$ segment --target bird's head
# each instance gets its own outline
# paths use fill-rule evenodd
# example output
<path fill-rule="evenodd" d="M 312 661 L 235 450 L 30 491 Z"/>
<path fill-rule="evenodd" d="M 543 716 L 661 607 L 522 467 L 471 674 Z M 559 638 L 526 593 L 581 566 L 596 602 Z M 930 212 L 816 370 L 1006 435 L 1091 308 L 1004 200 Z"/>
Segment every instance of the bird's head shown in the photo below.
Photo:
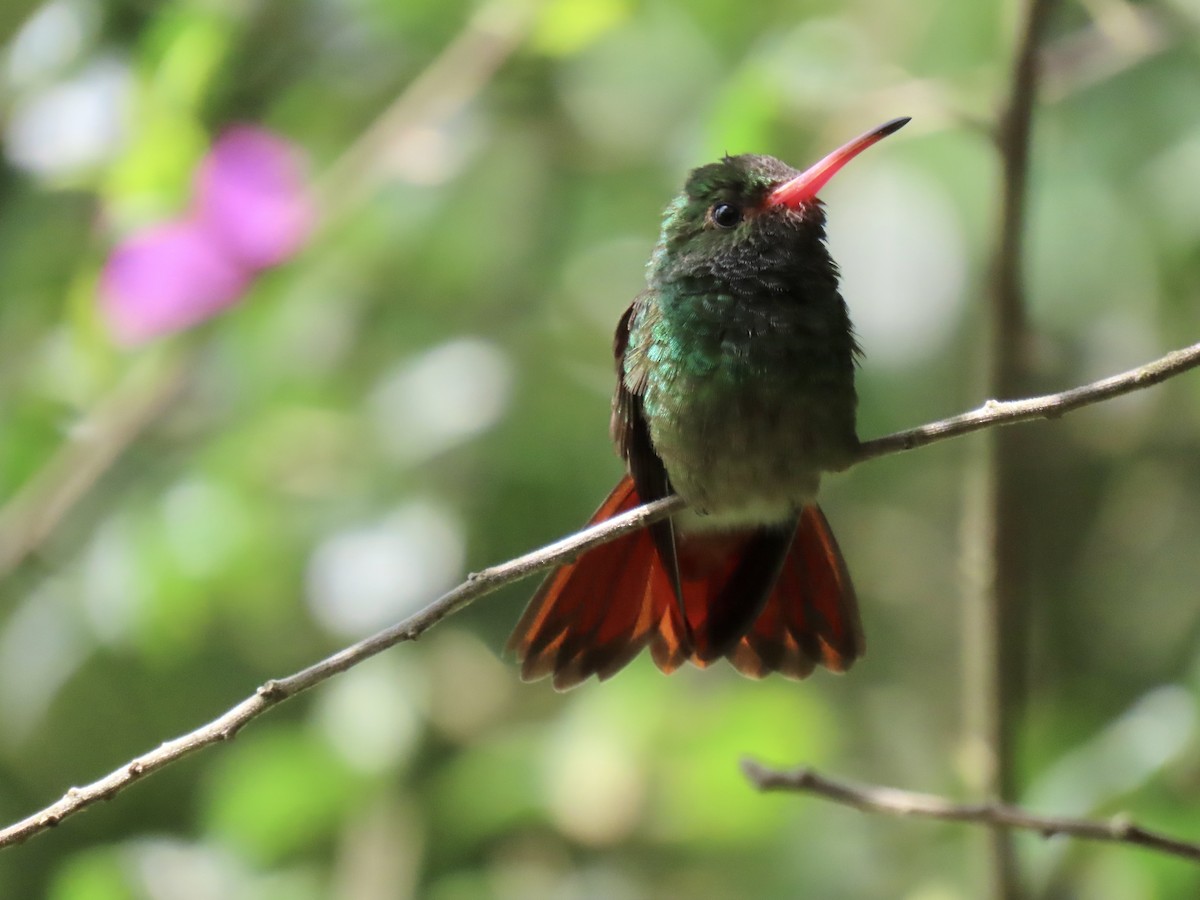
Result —
<path fill-rule="evenodd" d="M 868 147 L 903 127 L 910 119 L 898 118 L 879 126 L 839 148 L 802 172 L 773 157 L 761 155 L 728 156 L 717 162 L 692 170 L 682 191 L 666 209 L 659 242 L 650 263 L 651 280 L 696 274 L 719 277 L 725 269 L 732 275 L 746 258 L 767 262 L 779 256 L 794 257 L 811 253 L 823 260 L 828 258 L 824 248 L 824 210 L 817 194 L 844 165 Z"/>

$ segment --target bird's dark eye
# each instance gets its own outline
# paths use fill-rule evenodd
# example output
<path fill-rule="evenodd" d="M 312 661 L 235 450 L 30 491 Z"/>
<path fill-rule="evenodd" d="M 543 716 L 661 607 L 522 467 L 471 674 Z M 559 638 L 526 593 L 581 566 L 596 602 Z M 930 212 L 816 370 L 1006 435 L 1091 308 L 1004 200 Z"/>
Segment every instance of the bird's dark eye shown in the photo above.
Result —
<path fill-rule="evenodd" d="M 726 229 L 735 227 L 742 220 L 742 212 L 737 206 L 726 203 L 718 203 L 712 207 L 710 214 L 713 222 L 718 226 Z"/>

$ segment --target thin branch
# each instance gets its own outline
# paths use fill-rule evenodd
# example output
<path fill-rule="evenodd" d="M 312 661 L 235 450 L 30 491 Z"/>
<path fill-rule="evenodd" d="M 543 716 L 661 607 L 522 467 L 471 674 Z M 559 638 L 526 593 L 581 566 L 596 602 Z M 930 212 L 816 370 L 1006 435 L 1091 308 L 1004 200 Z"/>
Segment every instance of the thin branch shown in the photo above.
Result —
<path fill-rule="evenodd" d="M 993 426 L 1013 424 L 1038 419 L 1053 419 L 1080 408 L 1154 385 L 1200 365 L 1200 342 L 1185 348 L 1174 351 L 1153 362 L 1095 382 L 1058 393 L 1025 399 L 1004 401 L 990 400 L 974 411 L 861 443 L 856 463 L 895 453 L 919 448 L 945 439 L 959 436 Z"/>
<path fill-rule="evenodd" d="M 566 562 L 593 548 L 684 509 L 679 497 L 669 497 L 635 509 L 508 562 L 481 571 L 406 620 L 350 646 L 297 673 L 264 683 L 254 694 L 210 722 L 136 758 L 89 785 L 69 789 L 57 802 L 0 831 L 0 848 L 17 844 L 102 800 L 106 800 L 147 775 L 199 749 L 233 738 L 242 727 L 278 704 L 399 643 L 415 640 L 431 627 L 481 597 L 535 573 Z M 1200 343 L 1126 373 L 1059 394 L 1008 403 L 989 403 L 977 411 L 865 443 L 858 462 L 914 448 L 983 428 L 1015 423 L 1033 418 L 1054 417 L 1089 404 L 1151 386 L 1200 364 Z"/>
<path fill-rule="evenodd" d="M 832 779 L 805 768 L 786 772 L 769 769 L 751 760 L 742 760 L 744 775 L 761 791 L 786 791 L 811 794 L 869 813 L 983 824 L 993 827 L 1034 831 L 1047 838 L 1060 834 L 1080 839 L 1114 842 L 1142 847 L 1200 863 L 1200 843 L 1186 841 L 1139 826 L 1122 814 L 1105 821 L 1035 814 L 1014 805 L 997 803 L 959 804 L 938 796 L 879 786 Z"/>
<path fill-rule="evenodd" d="M 208 745 L 232 739 L 241 728 L 276 705 L 397 644 L 417 640 L 425 631 L 480 597 L 551 566 L 567 562 L 589 549 L 650 524 L 684 508 L 682 500 L 673 496 L 640 507 L 513 560 L 470 575 L 467 580 L 409 618 L 336 653 L 307 668 L 286 677 L 266 682 L 251 696 L 212 721 L 134 759 L 89 785 L 71 788 L 56 803 L 0 831 L 0 848 L 17 844 L 101 800 L 105 800 L 149 774 Z"/>

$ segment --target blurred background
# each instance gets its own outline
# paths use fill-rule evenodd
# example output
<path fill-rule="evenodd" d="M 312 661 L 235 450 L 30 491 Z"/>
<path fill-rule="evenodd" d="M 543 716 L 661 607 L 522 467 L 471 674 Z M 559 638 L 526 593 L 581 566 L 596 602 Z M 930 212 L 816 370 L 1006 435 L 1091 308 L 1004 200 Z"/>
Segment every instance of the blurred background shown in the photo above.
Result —
<path fill-rule="evenodd" d="M 286 674 L 414 611 L 472 571 L 542 545 L 580 526 L 622 472 L 607 438 L 612 327 L 641 284 L 662 209 L 690 168 L 728 152 L 767 152 L 801 166 L 888 117 L 913 115 L 910 127 L 853 163 L 826 191 L 832 243 L 862 345 L 860 433 L 867 438 L 960 412 L 984 400 L 985 296 L 998 202 L 998 159 L 988 132 L 1006 92 L 1017 3 L 652 0 L 299 0 L 7 0 L 0 8 L 0 821 L 10 823 L 237 703 L 266 678 Z M 739 757 L 968 799 L 978 779 L 963 683 L 963 522 L 979 440 L 965 439 L 870 463 L 827 480 L 822 500 L 857 582 L 870 653 L 849 675 L 747 682 L 724 666 L 662 678 L 644 656 L 613 680 L 557 696 L 545 682 L 525 686 L 500 651 L 535 582 L 520 583 L 258 720 L 231 742 L 179 763 L 21 847 L 0 851 L 0 897 L 75 900 L 166 898 L 969 898 L 981 896 L 987 858 L 978 828 L 877 818 L 798 796 L 755 794 L 738 774 Z M 1200 456 L 1200 386 L 1190 376 L 1054 421 L 1027 425 L 1022 504 L 1030 589 L 1028 688 L 1017 743 L 1022 802 L 1044 813 L 1107 815 L 1127 809 L 1140 823 L 1200 840 Z M 1058 390 L 1139 364 L 1200 336 L 1200 7 L 1190 0 L 1059 3 L 1049 31 L 1034 146 L 1028 262 L 1037 389 Z M 1133 849 L 1020 836 L 1017 846 L 1033 897 L 1195 898 L 1200 876 L 1192 865 Z M 282 242 L 255 256 L 217 211 L 219 195 L 249 204 Z M 247 155 L 222 156 L 212 144 L 234 127 L 258 141 Z"/>

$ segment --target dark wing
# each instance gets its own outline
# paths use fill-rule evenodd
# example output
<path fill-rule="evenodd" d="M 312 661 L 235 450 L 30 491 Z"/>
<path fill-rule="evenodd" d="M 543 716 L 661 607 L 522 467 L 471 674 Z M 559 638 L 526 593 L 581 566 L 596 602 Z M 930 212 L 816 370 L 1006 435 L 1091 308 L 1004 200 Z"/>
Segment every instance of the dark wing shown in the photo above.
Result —
<path fill-rule="evenodd" d="M 671 495 L 672 489 L 667 471 L 654 449 L 644 415 L 642 401 L 647 376 L 645 358 L 641 353 L 631 354 L 629 346 L 630 330 L 643 305 L 648 301 L 649 293 L 645 291 L 634 300 L 618 322 L 614 337 L 614 354 L 617 378 L 617 386 L 614 396 L 610 432 L 619 454 L 624 459 L 637 491 L 643 502 L 650 502 Z M 670 518 L 649 526 L 654 543 L 683 613 L 683 601 L 673 522 Z"/>

